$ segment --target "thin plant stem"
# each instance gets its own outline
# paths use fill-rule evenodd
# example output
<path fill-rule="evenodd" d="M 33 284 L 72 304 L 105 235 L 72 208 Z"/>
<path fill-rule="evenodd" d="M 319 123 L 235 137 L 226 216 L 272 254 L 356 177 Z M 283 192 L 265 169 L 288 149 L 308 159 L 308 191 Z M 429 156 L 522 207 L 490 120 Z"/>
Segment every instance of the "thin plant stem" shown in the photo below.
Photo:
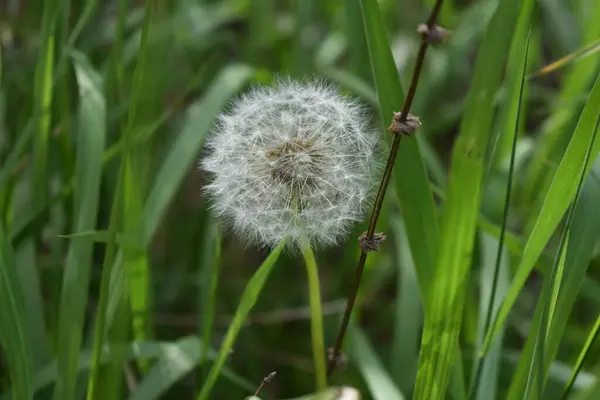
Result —
<path fill-rule="evenodd" d="M 322 308 L 318 270 L 314 254 L 310 246 L 306 245 L 302 250 L 307 272 L 309 295 L 311 330 L 313 358 L 316 380 L 316 390 L 319 392 L 326 390 L 327 382 L 324 337 L 323 331 L 322 312 Z"/>
<path fill-rule="evenodd" d="M 345 312 L 338 333 L 333 351 L 332 356 L 329 360 L 327 375 L 330 376 L 335 368 L 337 356 L 339 355 L 341 348 L 349 323 L 354 305 L 356 301 L 358 291 L 368 253 L 365 249 L 362 249 L 356 270 L 356 276 L 354 285 L 349 296 Z M 375 232 L 377 221 L 381 212 L 386 192 L 390 182 L 402 135 L 396 134 L 393 139 L 386 165 L 376 197 L 367 232 L 367 239 L 371 240 Z M 399 122 L 406 122 L 411 107 L 413 102 L 427 49 L 429 45 L 426 35 L 422 35 L 421 42 L 413 71 L 409 88 L 403 106 Z M 443 0 L 436 0 L 427 22 L 428 29 L 434 28 L 443 2 Z"/>
<path fill-rule="evenodd" d="M 204 276 L 205 279 L 210 280 L 209 284 L 202 292 L 209 292 L 207 293 L 202 293 L 203 297 L 203 331 L 202 335 L 203 339 L 203 344 L 200 364 L 202 368 L 200 378 L 203 383 L 206 374 L 208 357 L 211 341 L 212 343 L 212 333 L 214 325 L 215 313 L 217 298 L 217 292 L 221 260 L 221 236 L 219 228 L 215 223 L 208 230 L 211 235 L 209 241 L 212 246 L 207 246 L 206 251 L 213 252 L 210 256 L 204 252 L 204 262 L 211 261 L 213 266 L 202 265 L 209 272 L 210 276 Z"/>

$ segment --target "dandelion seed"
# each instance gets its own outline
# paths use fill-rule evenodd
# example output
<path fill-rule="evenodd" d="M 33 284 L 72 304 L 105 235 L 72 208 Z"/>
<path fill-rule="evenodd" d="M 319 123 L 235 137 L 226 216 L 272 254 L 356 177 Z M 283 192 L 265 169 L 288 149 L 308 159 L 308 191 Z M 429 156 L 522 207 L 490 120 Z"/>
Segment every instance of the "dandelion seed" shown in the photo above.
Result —
<path fill-rule="evenodd" d="M 207 142 L 209 153 L 201 163 L 202 169 L 213 174 L 213 181 L 205 188 L 213 201 L 213 207 L 220 217 L 224 218 L 238 234 L 251 243 L 271 247 L 285 238 L 293 245 L 308 244 L 312 247 L 336 244 L 353 224 L 362 219 L 376 179 L 377 164 L 375 160 L 377 138 L 369 124 L 363 108 L 358 102 L 342 95 L 333 87 L 319 81 L 302 83 L 286 80 L 277 82 L 274 87 L 261 87 L 252 90 L 232 103 L 229 111 L 220 115 L 215 128 Z"/>

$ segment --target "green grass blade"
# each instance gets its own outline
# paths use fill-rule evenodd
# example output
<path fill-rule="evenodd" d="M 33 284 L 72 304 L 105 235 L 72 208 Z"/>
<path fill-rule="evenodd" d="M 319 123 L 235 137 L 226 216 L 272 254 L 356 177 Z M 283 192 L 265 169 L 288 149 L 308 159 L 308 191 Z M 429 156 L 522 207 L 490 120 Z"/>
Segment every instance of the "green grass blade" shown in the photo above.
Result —
<path fill-rule="evenodd" d="M 368 387 L 374 400 L 403 400 L 405 398 L 385 369 L 368 340 L 365 334 L 357 326 L 350 326 L 349 339 L 349 356 L 360 372 Z"/>
<path fill-rule="evenodd" d="M 125 128 L 122 134 L 125 138 L 126 152 L 123 167 L 123 228 L 127 234 L 138 234 L 142 219 L 143 200 L 145 195 L 145 186 L 148 169 L 147 157 L 150 153 L 147 148 L 134 150 L 126 148 L 131 142 L 135 135 L 135 131 L 140 120 L 140 115 L 144 115 L 145 108 L 150 107 L 149 102 L 154 98 L 152 90 L 157 84 L 151 76 L 149 36 L 150 28 L 154 21 L 157 5 L 156 0 L 145 0 L 144 19 L 141 30 L 141 35 L 133 78 L 131 98 Z M 150 305 L 150 279 L 149 262 L 146 252 L 125 247 L 122 251 L 125 272 L 128 279 L 133 335 L 137 341 L 146 341 L 150 336 L 150 323 L 149 319 Z M 140 367 L 143 371 L 149 366 L 145 363 L 140 363 Z"/>
<path fill-rule="evenodd" d="M 600 201 L 600 186 L 594 176 L 589 176 L 586 181 L 573 211 L 573 221 L 570 228 L 563 276 L 559 290 L 560 295 L 556 297 L 556 304 L 551 318 L 546 340 L 544 371 L 544 380 L 547 379 L 551 364 L 556 356 L 562 338 L 566 330 L 568 319 L 572 311 L 586 275 L 596 243 L 596 239 L 600 236 L 600 216 L 597 212 L 597 205 Z M 525 385 L 526 371 L 529 367 L 529 361 L 532 357 L 538 327 L 534 325 L 523 349 L 511 384 L 510 391 L 512 398 L 519 398 Z M 596 175 L 600 174 L 600 159 L 597 159 L 591 172 Z M 536 309 L 534 320 L 538 319 L 544 302 L 539 302 Z"/>
<path fill-rule="evenodd" d="M 123 345 L 109 346 L 105 345 L 102 350 L 102 354 L 99 362 L 104 365 L 117 361 L 129 362 L 137 359 L 152 360 L 157 360 L 157 363 L 172 363 L 180 358 L 172 356 L 179 355 L 183 350 L 188 357 L 197 363 L 200 356 L 200 352 L 204 351 L 204 347 L 197 336 L 187 336 L 173 342 L 160 341 L 136 342 Z M 32 387 L 35 393 L 45 388 L 57 379 L 58 373 L 56 362 L 52 362 L 36 372 L 32 380 Z M 94 361 L 92 351 L 86 349 L 80 352 L 77 363 L 78 373 L 83 377 L 93 367 Z M 251 390 L 256 386 L 225 367 L 222 375 L 232 383 L 246 390 Z M 23 397 L 11 397 L 10 393 L 5 392 L 0 396 L 0 400 L 19 399 Z M 216 358 L 216 351 L 207 347 L 208 358 L 212 360 Z M 145 382 L 148 378 L 144 377 L 138 387 L 151 384 Z M 159 369 L 165 370 L 164 366 Z M 166 378 L 162 376 L 161 380 Z M 156 374 L 152 377 L 156 378 Z"/>
<path fill-rule="evenodd" d="M 6 361 L 11 382 L 13 396 L 17 399 L 33 399 L 33 371 L 31 348 L 31 339 L 25 306 L 25 295 L 18 275 L 16 262 L 12 247 L 4 229 L 4 221 L 0 220 L 0 303 L 2 307 L 0 314 L 0 344 L 3 349 L 3 356 Z"/>
<path fill-rule="evenodd" d="M 576 379 L 582 368 L 584 363 L 590 354 L 590 351 L 597 338 L 600 331 L 600 315 L 596 320 L 577 359 L 572 374 L 563 391 L 561 399 L 566 399 L 573 386 Z"/>
<path fill-rule="evenodd" d="M 160 399 L 164 392 L 171 387 L 174 383 L 182 378 L 196 367 L 200 361 L 201 355 L 206 353 L 209 359 L 215 359 L 217 355 L 215 351 L 206 347 L 195 337 L 187 337 L 181 339 L 170 345 L 169 351 L 164 353 L 157 361 L 143 378 L 139 384 L 131 394 L 128 400 L 143 400 Z M 227 370 L 223 370 L 223 376 L 232 382 L 249 391 L 254 389 L 254 385 L 245 379 L 234 374 Z"/>
<path fill-rule="evenodd" d="M 239 305 L 229 327 L 219 350 L 218 356 L 210 371 L 208 376 L 197 398 L 199 400 L 207 400 L 218 378 L 239 333 L 249 313 L 255 305 L 258 298 L 262 291 L 267 279 L 271 272 L 285 245 L 283 240 L 277 247 L 275 247 L 248 282 L 241 297 Z"/>
<path fill-rule="evenodd" d="M 482 347 L 485 334 L 492 320 L 494 314 L 498 311 L 499 303 L 504 296 L 507 288 L 502 285 L 502 296 L 497 295 L 499 273 L 503 267 L 506 271 L 507 266 L 502 266 L 503 255 L 506 263 L 505 245 L 509 213 L 512 196 L 512 189 L 515 176 L 516 153 L 519 133 L 522 122 L 522 113 L 530 38 L 530 16 L 533 4 L 530 0 L 521 11 L 516 29 L 516 33 L 512 40 L 508 63 L 510 72 L 515 76 L 508 76 L 509 93 L 508 102 L 505 106 L 505 113 L 502 119 L 501 141 L 510 145 L 510 158 L 502 215 L 502 224 L 498 241 L 495 264 L 492 274 L 489 278 L 490 285 L 490 291 L 484 303 L 487 310 L 482 312 L 477 338 L 478 350 Z M 480 353 L 476 358 L 472 390 L 478 385 L 478 392 L 485 392 L 484 382 L 479 382 L 481 370 L 481 364 L 484 359 Z M 486 361 L 488 372 L 492 373 L 497 368 L 497 361 L 501 352 L 501 341 L 497 340 L 495 354 Z M 502 146 L 490 155 L 492 161 L 501 157 Z M 490 246 L 484 246 L 491 238 L 484 236 L 482 240 L 484 250 Z M 487 378 L 495 382 L 495 377 Z M 493 363 L 496 367 L 488 367 Z M 492 362 L 491 358 L 497 360 Z"/>
<path fill-rule="evenodd" d="M 48 186 L 48 170 L 50 127 L 52 108 L 52 80 L 54 68 L 54 56 L 56 39 L 54 31 L 56 22 L 58 5 L 56 0 L 45 1 L 42 18 L 41 35 L 42 44 L 39 49 L 39 55 L 35 73 L 35 102 L 34 106 L 35 138 L 33 145 L 33 169 L 32 190 L 32 206 L 37 206 L 44 203 L 46 199 Z"/>
<path fill-rule="evenodd" d="M 433 276 L 434 266 L 434 258 L 437 246 L 438 227 L 432 193 L 429 187 L 425 166 L 419 148 L 417 139 L 404 139 L 401 144 L 394 170 L 395 189 L 401 208 L 404 212 L 403 216 L 405 223 L 407 236 L 414 259 L 419 282 L 422 293 L 428 293 L 428 284 Z M 373 77 L 378 97 L 381 120 L 384 127 L 389 126 L 393 117 L 393 113 L 403 106 L 400 102 L 404 94 L 389 45 L 377 2 L 373 0 L 360 0 L 364 27 L 368 45 Z M 385 132 L 385 138 L 389 142 L 389 134 Z"/>
<path fill-rule="evenodd" d="M 423 318 L 422 302 L 418 282 L 416 277 L 414 263 L 406 237 L 403 224 L 395 218 L 391 225 L 394 234 L 397 270 L 398 278 L 395 323 L 391 354 L 391 369 L 392 375 L 400 388 L 405 393 L 411 393 L 418 363 L 419 343 Z"/>
<path fill-rule="evenodd" d="M 572 124 L 577 114 L 578 108 L 573 100 L 588 88 L 597 77 L 600 57 L 588 57 L 572 65 L 566 76 L 559 95 L 552 109 L 550 118 L 544 123 L 542 133 L 532 160 L 526 172 L 523 199 L 529 202 L 536 198 L 543 199 L 563 153 L 568 143 Z M 596 2 L 589 12 L 588 24 L 583 27 L 584 34 L 582 40 L 582 44 L 590 43 L 600 37 L 600 24 L 596 23 L 600 16 L 600 3 Z M 546 185 L 540 187 L 546 179 Z"/>
<path fill-rule="evenodd" d="M 92 69 L 84 55 L 80 53 L 73 53 L 73 57 L 80 97 L 77 134 L 78 138 L 74 200 L 75 212 L 72 232 L 78 232 L 94 229 L 97 217 L 102 167 L 102 158 L 105 145 L 105 102 L 102 92 L 102 83 L 98 74 Z M 92 250 L 93 244 L 91 240 L 81 239 L 70 243 L 63 279 L 59 312 L 58 343 L 57 354 L 59 377 L 54 390 L 54 399 L 59 400 L 74 399 L 77 374 L 77 358 L 81 343 L 85 309 L 87 305 L 89 280 L 92 260 Z"/>
<path fill-rule="evenodd" d="M 204 96 L 189 107 L 181 133 L 169 152 L 156 176 L 154 183 L 145 203 L 142 217 L 143 227 L 141 235 L 143 244 L 148 245 L 179 186 L 189 168 L 193 163 L 216 116 L 233 95 L 239 91 L 250 79 L 255 70 L 243 65 L 233 65 L 224 69 L 207 90 Z M 118 253 L 111 281 L 111 294 L 109 302 L 108 320 L 112 321 L 115 309 L 122 295 L 124 280 L 122 264 L 122 253 Z"/>
<path fill-rule="evenodd" d="M 481 346 L 486 331 L 486 327 L 483 322 L 488 318 L 487 314 L 497 312 L 509 282 L 509 255 L 505 248 L 500 249 L 500 245 L 498 240 L 486 234 L 482 234 L 481 239 L 483 258 L 482 282 L 480 306 L 480 322 L 478 330 L 478 342 Z M 481 375 L 476 390 L 476 399 L 483 399 L 491 393 L 497 393 L 498 383 L 498 378 L 501 366 L 503 330 L 496 339 L 485 359 L 483 361 L 481 367 Z M 491 300 L 492 285 L 496 285 L 496 292 L 494 301 L 491 309 L 487 308 Z M 497 265 L 498 257 L 497 259 L 498 250 L 503 252 L 500 265 Z M 499 268 L 497 282 L 494 282 L 495 268 Z"/>
<path fill-rule="evenodd" d="M 501 1 L 487 29 L 477 56 L 472 84 L 468 94 L 466 111 L 461 126 L 460 133 L 453 150 L 449 183 L 443 211 L 434 279 L 425 306 L 425 321 L 414 398 L 419 399 L 444 398 L 449 380 L 450 368 L 456 355 L 455 348 L 459 338 L 463 310 L 466 285 L 471 264 L 478 215 L 481 203 L 482 181 L 484 170 L 484 158 L 488 144 L 494 112 L 494 97 L 500 86 L 504 64 L 510 47 L 513 29 L 516 24 L 519 1 Z"/>
<path fill-rule="evenodd" d="M 198 102 L 192 105 L 188 111 L 186 121 L 177 141 L 173 145 L 156 177 L 155 182 L 148 196 L 144 209 L 143 217 L 144 225 L 142 233 L 145 244 L 151 239 L 163 216 L 166 209 L 188 169 L 193 163 L 216 116 L 233 95 L 234 95 L 248 82 L 255 70 L 244 65 L 234 65 L 224 69 L 209 88 L 203 98 Z"/>
<path fill-rule="evenodd" d="M 568 148 L 564 155 L 548 191 L 542 208 L 537 216 L 535 225 L 529 236 L 520 262 L 510 287 L 498 313 L 486 336 L 484 351 L 505 321 L 535 263 L 542 253 L 546 244 L 555 230 L 574 197 L 577 189 L 577 181 L 572 178 L 580 174 L 583 167 L 588 149 L 600 111 L 600 79 L 597 79 L 583 111 Z M 595 141 L 593 146 L 590 150 L 590 159 L 596 159 L 600 150 L 600 141 Z M 583 174 L 587 175 L 591 166 L 589 164 Z"/>
<path fill-rule="evenodd" d="M 200 313 L 199 321 L 201 321 L 203 343 L 206 344 L 200 361 L 201 367 L 205 369 L 208 355 L 208 346 L 212 341 L 212 334 L 214 327 L 214 319 L 217 300 L 217 292 L 221 262 L 221 235 L 220 228 L 216 221 L 206 215 L 209 220 L 203 235 L 203 243 L 201 255 L 201 272 L 199 280 L 200 284 L 200 303 L 198 309 Z M 205 373 L 200 374 L 201 381 L 203 381 Z"/>
<path fill-rule="evenodd" d="M 316 392 L 324 391 L 327 387 L 327 379 L 325 357 L 325 350 L 323 328 L 323 322 L 321 292 L 319 274 L 314 252 L 308 246 L 302 250 L 308 278 L 308 284 L 310 311 L 312 348 L 316 380 Z"/>

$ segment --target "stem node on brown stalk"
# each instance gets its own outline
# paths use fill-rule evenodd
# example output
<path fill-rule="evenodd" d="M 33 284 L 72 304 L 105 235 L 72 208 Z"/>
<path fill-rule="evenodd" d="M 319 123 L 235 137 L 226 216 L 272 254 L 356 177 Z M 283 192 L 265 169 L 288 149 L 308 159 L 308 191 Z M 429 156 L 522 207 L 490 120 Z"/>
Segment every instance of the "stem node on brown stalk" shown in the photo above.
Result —
<path fill-rule="evenodd" d="M 449 36 L 450 32 L 436 25 L 437 18 L 444 0 L 436 0 L 426 24 L 419 26 L 418 31 L 421 36 L 421 42 L 418 52 L 409 88 L 406 95 L 401 112 L 395 112 L 389 129 L 394 135 L 387 162 L 376 197 L 368 229 L 361 237 L 361 254 L 357 265 L 355 282 L 349 295 L 346 307 L 336 339 L 335 346 L 330 351 L 327 375 L 330 376 L 336 367 L 343 341 L 348 327 L 352 312 L 355 303 L 367 256 L 371 244 L 378 249 L 382 240 L 377 241 L 377 235 L 382 235 L 375 233 L 376 226 L 382 207 L 386 191 L 390 181 L 401 138 L 405 136 L 410 136 L 420 125 L 420 119 L 408 113 L 413 102 L 428 45 L 441 43 Z"/>
<path fill-rule="evenodd" d="M 263 380 L 257 389 L 254 394 L 254 396 L 258 396 L 265 385 L 270 383 L 275 377 L 277 373 L 274 371 L 273 371 L 263 379 Z"/>
<path fill-rule="evenodd" d="M 394 115 L 392 122 L 388 128 L 388 131 L 394 134 L 397 134 L 405 136 L 411 136 L 421 125 L 420 118 L 409 113 L 406 118 L 402 118 L 402 113 L 397 111 Z"/>
<path fill-rule="evenodd" d="M 425 40 L 429 43 L 427 44 L 435 45 L 442 44 L 451 36 L 452 32 L 441 27 L 437 25 L 432 26 L 431 28 L 426 24 L 419 24 L 417 31 L 421 36 Z"/>
<path fill-rule="evenodd" d="M 367 251 L 380 251 L 380 247 L 383 242 L 386 238 L 386 235 L 383 233 L 376 233 L 371 237 L 369 237 L 368 232 L 365 232 L 360 235 L 359 240 L 359 246 L 362 250 Z"/>

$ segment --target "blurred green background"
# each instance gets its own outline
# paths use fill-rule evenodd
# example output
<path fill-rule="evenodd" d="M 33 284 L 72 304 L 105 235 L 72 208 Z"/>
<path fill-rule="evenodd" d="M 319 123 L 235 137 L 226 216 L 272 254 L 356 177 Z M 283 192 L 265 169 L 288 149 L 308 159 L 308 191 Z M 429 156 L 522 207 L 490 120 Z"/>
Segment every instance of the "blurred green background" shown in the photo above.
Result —
<path fill-rule="evenodd" d="M 325 78 L 370 107 L 384 143 L 388 141 L 389 108 L 400 111 L 404 93 L 392 91 L 398 83 L 407 90 L 420 40 L 415 28 L 427 19 L 433 0 L 0 0 L 0 379 L 0 399 L 190 399 L 198 396 L 248 281 L 269 252 L 248 247 L 211 216 L 201 190 L 207 178 L 196 166 L 215 117 L 235 96 L 255 84 L 268 84 L 279 74 Z M 332 377 L 329 385 L 357 387 L 363 399 L 394 400 L 413 396 L 424 316 L 422 259 L 446 265 L 419 240 L 419 233 L 436 236 L 438 227 L 428 225 L 428 215 L 442 218 L 441 239 L 450 248 L 454 242 L 450 213 L 442 206 L 446 197 L 456 206 L 463 195 L 478 201 L 457 207 L 472 217 L 476 235 L 465 234 L 466 241 L 475 243 L 472 256 L 462 261 L 462 294 L 457 296 L 460 354 L 455 354 L 448 399 L 559 398 L 583 349 L 586 356 L 569 398 L 600 399 L 600 347 L 593 342 L 600 305 L 600 165 L 594 139 L 600 107 L 600 96 L 590 94 L 600 71 L 600 2 L 596 0 L 445 0 L 438 23 L 454 33 L 444 45 L 429 47 L 412 111 L 424 124 L 415 137 L 403 140 L 394 180 L 410 183 L 388 191 L 385 210 L 376 230 L 388 233 L 382 251 L 369 256 L 345 353 L 349 363 Z M 209 399 L 242 399 L 253 394 L 265 376 L 276 370 L 278 376 L 261 391 L 261 398 L 292 398 L 314 392 L 306 271 L 301 258 L 283 253 L 246 320 Z M 325 345 L 332 346 L 354 277 L 362 226 L 356 226 L 344 245 L 317 252 L 324 313 Z M 487 356 L 488 363 L 476 380 L 491 287 L 496 286 L 498 304 L 514 282 L 518 296 L 496 343 Z M 477 193 L 468 191 L 475 187 L 450 167 L 461 162 L 457 137 L 468 136 L 468 119 L 474 135 L 485 135 Z M 409 180 L 422 178 L 404 167 L 404 151 L 409 151 L 425 168 L 430 196 L 423 202 Z M 434 288 L 454 287 L 442 267 L 429 276 Z M 509 213 L 503 213 L 512 154 L 516 160 Z M 530 257 L 530 269 L 519 267 L 533 246 L 540 246 L 540 255 Z M 534 390 L 531 372 L 541 365 L 548 367 Z M 496 259 L 503 224 L 507 229 L 500 264 Z M 577 188 L 579 199 L 570 219 L 565 212 Z M 536 334 L 538 324 L 550 324 L 554 337 Z M 590 166 L 585 184 L 578 184 L 581 165 Z M 517 145 L 511 148 L 518 109 L 520 113 Z M 489 118 L 478 121 L 477 95 L 483 93 L 479 104 Z M 551 304 L 550 311 L 535 313 L 544 303 Z M 523 96 L 518 96 L 522 76 L 526 84 Z M 586 134 L 584 147 L 574 141 Z"/>

